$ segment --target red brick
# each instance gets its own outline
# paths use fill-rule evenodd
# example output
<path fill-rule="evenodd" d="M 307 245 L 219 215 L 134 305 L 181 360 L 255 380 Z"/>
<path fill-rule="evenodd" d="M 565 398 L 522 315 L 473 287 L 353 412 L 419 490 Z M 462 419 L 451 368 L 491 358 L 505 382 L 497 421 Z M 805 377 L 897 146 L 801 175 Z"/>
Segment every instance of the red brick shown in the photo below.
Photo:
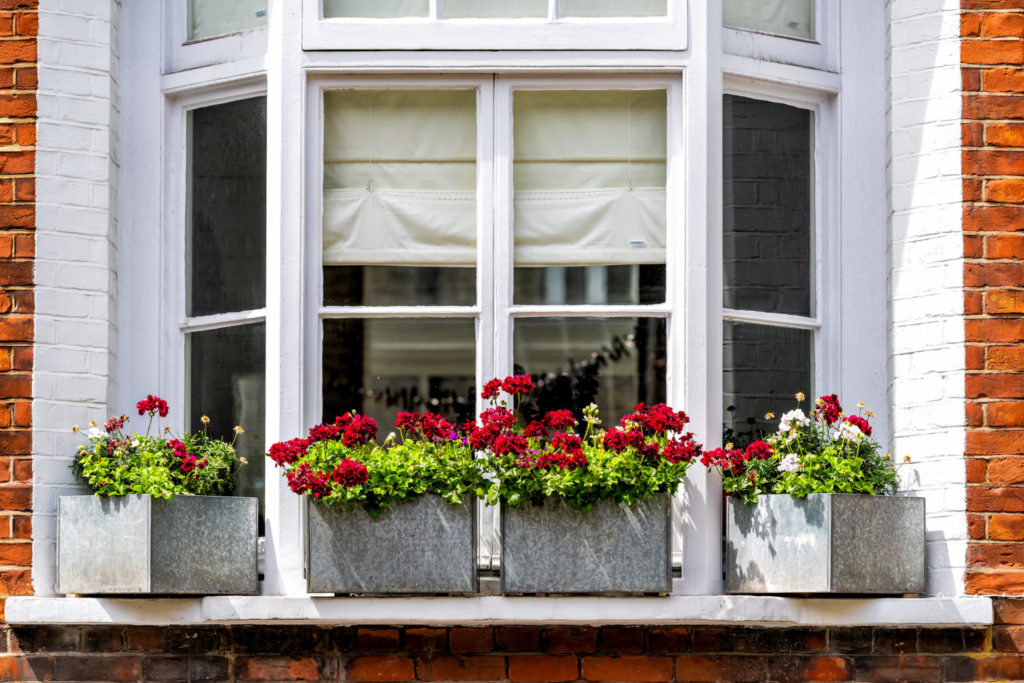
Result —
<path fill-rule="evenodd" d="M 985 183 L 984 190 L 984 200 L 988 202 L 1020 204 L 1024 202 L 1024 179 L 1016 178 L 1009 178 L 1007 179 L 997 179 L 989 180 Z"/>
<path fill-rule="evenodd" d="M 431 652 L 447 650 L 447 633 L 445 629 L 441 628 L 415 628 L 411 627 L 406 629 L 405 634 L 404 649 L 410 651 Z"/>
<path fill-rule="evenodd" d="M 966 462 L 966 474 L 968 483 L 984 483 L 986 479 L 987 461 L 979 458 L 968 458 Z"/>
<path fill-rule="evenodd" d="M 545 652 L 562 653 L 587 653 L 596 651 L 596 644 L 597 630 L 592 628 L 575 628 L 566 627 L 562 628 L 552 628 L 544 631 L 544 648 Z"/>
<path fill-rule="evenodd" d="M 847 681 L 852 678 L 848 660 L 838 657 L 824 656 L 822 657 L 815 657 L 806 662 L 803 674 L 803 681 L 835 682 Z"/>
<path fill-rule="evenodd" d="M 399 651 L 399 631 L 395 629 L 373 628 L 360 628 L 357 632 L 357 645 L 360 650 L 365 651 Z"/>
<path fill-rule="evenodd" d="M 983 299 L 982 292 L 968 290 L 964 292 L 964 311 L 965 315 L 979 315 L 983 313 Z"/>
<path fill-rule="evenodd" d="M 35 258 L 35 239 L 34 234 L 29 233 L 27 234 L 19 234 L 15 236 L 14 249 L 14 256 L 17 258 Z"/>
<path fill-rule="evenodd" d="M 969 538 L 976 540 L 984 540 L 986 537 L 986 522 L 984 516 L 976 514 L 967 514 L 968 528 L 968 532 Z"/>
<path fill-rule="evenodd" d="M 12 517 L 12 537 L 22 539 L 29 539 L 32 535 L 32 520 L 31 516 L 25 515 L 17 515 Z"/>
<path fill-rule="evenodd" d="M 396 656 L 363 656 L 351 659 L 348 663 L 346 671 L 348 680 L 361 681 L 398 681 L 413 680 L 415 676 L 414 663 L 410 657 Z"/>
<path fill-rule="evenodd" d="M 1024 599 L 1007 598 L 993 601 L 994 624 L 1020 624 L 1024 625 Z"/>
<path fill-rule="evenodd" d="M 32 486 L 25 486 L 17 485 L 0 487 L 0 509 L 7 511 L 17 510 L 26 511 L 31 510 L 32 490 Z"/>
<path fill-rule="evenodd" d="M 12 353 L 10 349 L 4 348 L 0 348 L 0 372 L 3 372 L 11 370 L 13 366 L 12 361 Z"/>
<path fill-rule="evenodd" d="M 1002 95 L 981 94 L 977 95 L 964 95 L 963 100 L 963 117 L 967 119 L 984 120 L 1019 119 L 1024 117 L 1024 104 L 1018 96 L 1012 95 Z M 964 168 L 966 173 L 973 175 L 978 174 L 966 169 L 975 168 L 973 163 L 969 165 L 965 159 Z"/>
<path fill-rule="evenodd" d="M 19 178 L 13 181 L 15 189 L 14 196 L 17 201 L 35 201 L 35 182 L 34 178 Z"/>
<path fill-rule="evenodd" d="M 970 594 L 995 595 L 1020 594 L 1024 593 L 1024 572 L 983 572 L 969 571 L 965 574 L 966 592 Z"/>
<path fill-rule="evenodd" d="M 962 145 L 965 147 L 980 147 L 984 145 L 984 124 L 980 122 L 971 122 L 962 124 Z"/>
<path fill-rule="evenodd" d="M 30 566 L 32 561 L 32 547 L 30 543 L 20 542 L 12 542 L 0 543 L 0 565 L 9 566 Z"/>
<path fill-rule="evenodd" d="M 967 509 L 973 512 L 1024 512 L 1024 489 L 1004 487 L 998 488 L 991 488 L 976 486 L 969 486 L 966 491 Z"/>
<path fill-rule="evenodd" d="M 34 146 L 36 143 L 36 127 L 34 123 L 21 123 L 15 126 L 16 141 L 18 145 L 25 147 Z"/>
<path fill-rule="evenodd" d="M 3 457 L 5 458 L 0 458 L 0 483 L 8 483 L 11 479 L 11 462 L 9 458 Z"/>
<path fill-rule="evenodd" d="M 1024 151 L 1016 150 L 976 150 L 970 149 L 963 152 L 964 173 L 970 175 L 1021 175 L 1024 170 Z M 1024 100 L 1024 98 L 1016 97 L 1012 99 Z M 983 99 L 997 99 L 995 96 Z"/>
<path fill-rule="evenodd" d="M 18 39 L 10 40 L 0 41 L 0 63 L 8 64 L 36 62 L 36 41 L 32 39 Z M 1010 52 L 1004 49 L 1000 54 L 1007 54 Z M 997 63 L 995 62 L 985 62 L 988 63 Z"/>
<path fill-rule="evenodd" d="M 961 37 L 974 37 L 980 35 L 981 27 L 982 14 L 978 13 L 969 13 L 965 12 L 961 14 Z"/>
<path fill-rule="evenodd" d="M 979 178 L 974 178 L 964 177 L 962 180 L 962 185 L 963 201 L 967 202 L 976 201 L 981 201 L 982 195 L 982 180 Z"/>
<path fill-rule="evenodd" d="M 1024 402 L 995 402 L 986 405 L 986 424 L 991 427 L 1024 427 Z M 990 464 L 989 473 L 991 479 L 996 471 L 1005 474 L 1005 468 L 1010 466 L 1016 460 L 1006 459 L 1000 459 L 1000 461 L 994 461 Z M 1024 459 L 1021 459 L 1021 471 L 1024 475 Z M 1024 482 L 1024 478 L 1019 481 Z"/>
<path fill-rule="evenodd" d="M 993 540 L 1016 541 L 1024 541 L 1024 515 L 1012 515 L 994 514 L 989 519 L 987 529 L 988 538 Z"/>
<path fill-rule="evenodd" d="M 723 681 L 738 682 L 750 682 L 767 680 L 764 659 L 756 656 L 706 656 L 684 655 L 676 658 L 675 668 L 676 672 L 675 677 L 681 683 L 719 683 Z"/>
<path fill-rule="evenodd" d="M 418 678 L 422 680 L 467 681 L 490 681 L 506 679 L 506 663 L 504 657 L 491 655 L 471 655 L 469 656 L 450 656 L 428 657 L 419 659 L 417 665 Z"/>
<path fill-rule="evenodd" d="M 582 676 L 585 680 L 596 681 L 671 681 L 673 677 L 673 661 L 671 657 L 663 656 L 623 656 L 619 657 L 591 656 L 582 658 L 581 666 Z"/>
<path fill-rule="evenodd" d="M 14 234 L 0 234 L 0 258 L 7 259 L 12 258 L 14 251 Z M 5 183 L 0 186 L 1 187 L 9 187 L 9 184 Z"/>
<path fill-rule="evenodd" d="M 33 593 L 31 577 L 31 571 L 28 569 L 14 569 L 0 572 L 0 594 L 7 595 L 30 595 Z"/>
<path fill-rule="evenodd" d="M 32 377 L 8 375 L 0 376 L 0 395 L 6 399 L 15 398 L 32 398 Z"/>
<path fill-rule="evenodd" d="M 964 286 L 969 287 L 1015 287 L 1024 286 L 1024 262 L 988 262 L 984 263 L 969 263 L 964 266 Z"/>
<path fill-rule="evenodd" d="M 14 71 L 16 85 L 18 89 L 27 90 L 36 90 L 38 87 L 38 72 L 37 67 L 33 66 L 18 66 Z"/>
<path fill-rule="evenodd" d="M 646 646 L 649 651 L 655 653 L 678 653 L 687 651 L 690 646 L 690 630 L 684 627 L 658 627 L 647 629 L 646 638 Z"/>
<path fill-rule="evenodd" d="M 535 627 L 506 626 L 495 628 L 495 634 L 496 650 L 510 652 L 531 652 L 540 650 L 540 629 Z"/>
<path fill-rule="evenodd" d="M 1024 658 L 1013 656 L 996 656 L 994 657 L 979 657 L 975 659 L 977 680 L 987 681 L 992 680 L 1013 680 L 1017 681 L 1024 680 Z"/>
<path fill-rule="evenodd" d="M 1015 371 L 1024 370 L 1024 346 L 993 346 L 988 349 L 986 357 L 986 368 L 990 370 L 1011 370 Z"/>
<path fill-rule="evenodd" d="M 965 321 L 966 342 L 985 342 L 989 343 L 1012 342 L 1019 342 L 1022 338 L 1021 333 L 1024 329 L 1024 320 L 1016 319 L 989 319 L 985 320 L 969 320 Z M 1003 394 L 990 394 L 996 396 Z"/>
<path fill-rule="evenodd" d="M 992 630 L 992 646 L 995 651 L 1000 652 L 1012 652 L 1019 653 L 1024 652 L 1024 626 L 995 626 Z"/>
<path fill-rule="evenodd" d="M 38 33 L 38 12 L 19 12 L 17 15 L 16 28 L 17 34 L 21 36 L 36 36 Z"/>
<path fill-rule="evenodd" d="M 982 237 L 969 235 L 965 235 L 963 239 L 964 243 L 964 254 L 965 258 L 982 258 L 984 255 L 984 240 Z"/>
<path fill-rule="evenodd" d="M 20 483 L 31 483 L 33 476 L 33 461 L 29 458 L 16 458 L 13 462 L 13 480 Z"/>
<path fill-rule="evenodd" d="M 14 200 L 15 190 L 14 180 L 6 181 L 8 180 L 0 180 L 0 203 L 9 203 Z"/>
<path fill-rule="evenodd" d="M 973 568 L 996 569 L 1024 569 L 1024 545 L 1012 543 L 976 543 L 968 545 L 967 554 L 968 566 Z"/>
<path fill-rule="evenodd" d="M 266 680 L 283 681 L 306 680 L 320 680 L 319 668 L 316 660 L 310 657 L 281 657 L 240 657 L 235 661 L 236 677 L 240 680 Z"/>
<path fill-rule="evenodd" d="M 0 451 L 10 455 L 31 455 L 32 435 L 30 430 L 6 430 L 0 432 Z"/>
<path fill-rule="evenodd" d="M 987 13 L 983 15 L 981 26 L 981 35 L 984 37 L 1013 37 L 1020 38 L 1024 33 L 1024 15 L 1017 13 Z"/>
<path fill-rule="evenodd" d="M 976 92 L 981 90 L 981 69 L 975 68 L 961 68 L 962 91 L 967 92 Z"/>
<path fill-rule="evenodd" d="M 966 64 L 1019 64 L 1024 62 L 1024 44 L 1019 40 L 969 40 L 961 43 L 961 61 Z"/>
<path fill-rule="evenodd" d="M 32 346 L 25 346 L 12 349 L 13 365 L 13 369 L 25 371 L 31 371 L 33 367 L 34 350 Z"/>
<path fill-rule="evenodd" d="M 449 632 L 450 651 L 455 652 L 491 652 L 494 648 L 494 638 L 492 628 L 451 628 Z"/>
<path fill-rule="evenodd" d="M 577 658 L 571 655 L 513 655 L 508 658 L 509 671 L 508 676 L 510 681 L 577 681 L 579 674 L 579 669 Z"/>
<path fill-rule="evenodd" d="M 599 652 L 606 654 L 627 654 L 638 653 L 643 650 L 644 632 L 640 627 L 609 627 L 601 628 L 599 636 Z"/>
<path fill-rule="evenodd" d="M 973 427 L 980 427 L 984 425 L 984 416 L 982 406 L 975 403 L 967 403 L 965 407 L 965 412 L 968 426 Z"/>

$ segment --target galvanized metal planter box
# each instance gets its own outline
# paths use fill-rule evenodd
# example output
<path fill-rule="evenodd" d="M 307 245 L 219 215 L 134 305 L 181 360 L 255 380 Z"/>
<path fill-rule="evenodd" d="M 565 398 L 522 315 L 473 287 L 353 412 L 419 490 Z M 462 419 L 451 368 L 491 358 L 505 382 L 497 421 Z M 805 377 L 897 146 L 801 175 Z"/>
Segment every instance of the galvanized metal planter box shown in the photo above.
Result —
<path fill-rule="evenodd" d="M 257 551 L 257 526 L 258 502 L 256 498 L 177 495 L 167 501 L 147 494 L 115 497 L 83 496 L 61 496 L 58 505 L 58 567 L 57 592 L 65 594 L 254 594 L 258 592 Z"/>
<path fill-rule="evenodd" d="M 435 495 L 425 495 L 414 499 L 393 503 L 374 520 L 359 505 L 329 506 L 310 501 L 308 505 L 307 562 L 308 590 L 313 593 L 368 594 L 462 594 L 478 592 L 476 565 L 477 539 L 476 502 L 467 496 L 461 504 L 454 505 Z"/>
<path fill-rule="evenodd" d="M 900 594 L 925 592 L 925 502 L 923 498 L 837 494 L 812 494 L 804 498 L 781 494 L 759 496 L 757 504 L 746 504 L 733 497 L 728 500 L 726 529 L 726 592 L 733 593 L 801 594 L 808 593 L 857 594 Z"/>
<path fill-rule="evenodd" d="M 613 594 L 633 593 L 664 594 L 671 593 L 670 496 L 665 494 L 641 500 L 630 507 L 605 500 L 589 511 L 582 511 L 554 498 L 547 499 L 542 507 L 502 508 L 501 521 L 502 536 L 501 577 L 502 592 L 508 594 L 549 594 L 568 593 Z"/>

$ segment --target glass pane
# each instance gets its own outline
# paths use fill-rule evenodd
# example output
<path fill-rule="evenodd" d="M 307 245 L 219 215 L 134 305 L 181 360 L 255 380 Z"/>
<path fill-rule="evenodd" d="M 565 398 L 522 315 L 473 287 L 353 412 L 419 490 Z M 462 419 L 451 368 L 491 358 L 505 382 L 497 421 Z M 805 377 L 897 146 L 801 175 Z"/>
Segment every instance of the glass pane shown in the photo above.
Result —
<path fill-rule="evenodd" d="M 765 421 L 765 414 L 772 411 L 777 416 L 796 407 L 795 393 L 802 392 L 813 401 L 813 336 L 811 331 L 744 323 L 726 322 L 724 328 L 723 365 L 723 390 L 724 410 L 723 443 L 732 442 L 742 447 L 777 428 L 777 421 Z"/>
<path fill-rule="evenodd" d="M 548 0 L 443 0 L 443 18 L 511 18 L 534 17 L 546 17 L 548 13 Z"/>
<path fill-rule="evenodd" d="M 323 419 L 327 421 L 354 409 L 376 419 L 381 439 L 393 430 L 398 411 L 436 412 L 451 420 L 465 421 L 474 417 L 476 389 L 475 364 L 475 321 L 471 319 L 346 319 L 323 321 Z"/>
<path fill-rule="evenodd" d="M 325 301 L 349 300 L 362 305 L 374 300 L 403 305 L 475 303 L 475 284 L 467 290 L 461 284 L 475 278 L 477 221 L 476 214 L 476 90 L 415 91 L 363 90 L 338 90 L 325 93 L 323 250 Z M 414 292 L 395 283 L 409 277 L 429 285 Z M 379 284 L 390 292 L 373 292 Z"/>
<path fill-rule="evenodd" d="M 429 12 L 429 0 L 323 0 L 323 17 L 328 18 L 344 17 L 349 18 L 390 18 L 413 17 L 427 17 Z"/>
<path fill-rule="evenodd" d="M 667 0 L 560 0 L 559 9 L 559 15 L 565 17 L 619 17 L 642 16 L 665 16 L 667 12 Z"/>
<path fill-rule="evenodd" d="M 531 318 L 514 320 L 513 359 L 516 374 L 531 374 L 537 389 L 521 410 L 527 419 L 552 409 L 572 409 L 580 419 L 583 407 L 597 402 L 604 427 L 612 426 L 638 402 L 655 403 L 666 401 L 666 326 L 664 318 Z"/>
<path fill-rule="evenodd" d="M 813 315 L 812 286 L 812 113 L 804 109 L 732 95 L 724 95 L 724 209 L 723 213 L 724 287 L 724 304 L 727 308 L 802 315 Z"/>
<path fill-rule="evenodd" d="M 595 303 L 607 303 L 621 294 L 614 291 L 602 292 L 597 283 L 616 280 L 616 274 L 595 275 L 595 270 L 626 264 L 653 267 L 634 270 L 638 278 L 635 296 L 643 289 L 656 301 L 663 301 L 664 279 L 666 220 L 667 93 L 663 90 L 612 91 L 519 91 L 514 93 L 514 256 L 517 271 L 538 271 L 517 274 L 517 280 L 527 287 L 514 292 L 515 303 L 546 303 L 533 297 L 540 288 L 534 283 L 549 281 L 548 268 L 585 268 L 583 296 Z"/>
<path fill-rule="evenodd" d="M 516 268 L 514 272 L 514 287 L 518 303 L 555 305 L 562 304 L 653 304 L 665 301 L 665 266 L 635 264 L 616 266 L 596 266 L 531 268 L 527 267 Z"/>
<path fill-rule="evenodd" d="M 266 226 L 266 97 L 260 97 L 192 110 L 189 116 L 189 214 L 187 298 L 188 315 L 195 316 L 263 308 L 265 304 Z"/>
<path fill-rule="evenodd" d="M 724 0 L 723 11 L 723 23 L 727 26 L 798 38 L 813 39 L 815 35 L 815 0 Z"/>
<path fill-rule="evenodd" d="M 233 429 L 237 424 L 245 430 L 235 441 L 238 456 L 248 459 L 248 465 L 243 465 L 236 476 L 234 495 L 259 497 L 261 534 L 264 498 L 265 402 L 265 351 L 266 339 L 265 324 L 254 324 L 192 333 L 188 334 L 188 401 L 189 429 L 196 430 L 202 428 L 201 417 L 205 415 L 211 418 L 207 428 L 211 435 L 230 440 L 234 437 Z"/>
<path fill-rule="evenodd" d="M 188 14 L 188 40 L 200 40 L 266 25 L 267 0 L 188 0 L 187 8 Z"/>

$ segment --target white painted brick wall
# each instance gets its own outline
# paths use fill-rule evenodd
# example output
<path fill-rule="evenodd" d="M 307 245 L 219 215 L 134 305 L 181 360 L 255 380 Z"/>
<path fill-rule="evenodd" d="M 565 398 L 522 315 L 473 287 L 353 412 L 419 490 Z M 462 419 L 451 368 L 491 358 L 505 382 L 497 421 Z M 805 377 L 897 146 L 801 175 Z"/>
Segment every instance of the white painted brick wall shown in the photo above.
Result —
<path fill-rule="evenodd" d="M 115 360 L 113 305 L 115 300 L 116 217 L 111 209 L 118 171 L 115 150 L 117 142 L 116 53 L 118 4 L 116 0 L 42 0 L 40 4 L 37 175 L 36 343 L 34 381 L 34 515 L 33 576 L 35 591 L 41 595 L 53 594 L 56 496 L 79 491 L 68 468 L 81 437 L 70 431 L 72 424 L 86 425 L 91 420 L 104 421 L 113 389 L 110 372 Z"/>
<path fill-rule="evenodd" d="M 902 470 L 910 487 L 926 499 L 929 591 L 943 595 L 963 593 L 967 534 L 966 523 L 964 446 L 966 436 L 964 323 L 963 318 L 961 204 L 959 17 L 959 0 L 890 0 L 890 106 L 889 110 L 890 188 L 890 355 L 893 446 L 897 459 L 909 454 L 913 461 Z"/>

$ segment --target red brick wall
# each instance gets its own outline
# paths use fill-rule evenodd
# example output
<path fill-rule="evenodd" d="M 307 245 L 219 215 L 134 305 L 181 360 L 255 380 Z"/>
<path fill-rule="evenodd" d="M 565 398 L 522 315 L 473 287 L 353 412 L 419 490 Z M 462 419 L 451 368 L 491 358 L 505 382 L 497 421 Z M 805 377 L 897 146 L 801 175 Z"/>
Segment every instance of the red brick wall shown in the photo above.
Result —
<path fill-rule="evenodd" d="M 36 66 L 36 37 L 38 30 L 37 0 L 0 0 L 0 618 L 2 614 L 2 601 L 6 596 L 31 593 L 31 545 L 32 413 L 33 322 L 34 304 L 33 271 L 35 248 L 35 167 L 37 71 Z"/>

